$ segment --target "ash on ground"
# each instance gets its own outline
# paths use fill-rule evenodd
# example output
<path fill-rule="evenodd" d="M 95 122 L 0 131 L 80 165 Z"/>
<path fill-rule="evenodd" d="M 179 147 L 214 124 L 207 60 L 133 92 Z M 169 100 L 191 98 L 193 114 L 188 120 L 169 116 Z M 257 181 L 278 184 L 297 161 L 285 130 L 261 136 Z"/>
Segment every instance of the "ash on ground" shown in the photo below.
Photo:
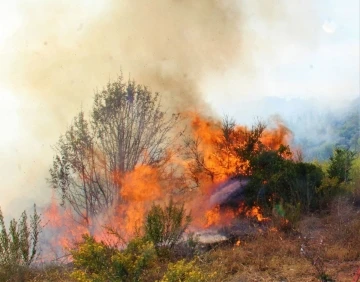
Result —
<path fill-rule="evenodd" d="M 216 228 L 214 227 L 196 231 L 194 234 L 200 244 L 215 244 L 224 242 L 229 241 L 235 241 L 239 239 L 241 240 L 252 237 L 259 234 L 266 232 L 270 227 L 270 221 L 263 221 L 259 222 L 251 219 L 246 218 L 242 219 L 241 218 L 233 221 L 230 225 L 218 227 Z"/>

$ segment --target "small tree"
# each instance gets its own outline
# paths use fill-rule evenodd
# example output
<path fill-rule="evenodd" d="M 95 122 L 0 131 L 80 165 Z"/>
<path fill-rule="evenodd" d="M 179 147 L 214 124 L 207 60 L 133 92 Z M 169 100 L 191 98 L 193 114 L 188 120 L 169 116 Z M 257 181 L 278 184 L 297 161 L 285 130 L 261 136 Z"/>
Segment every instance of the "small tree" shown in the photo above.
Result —
<path fill-rule="evenodd" d="M 95 94 L 94 103 L 90 118 L 87 120 L 83 112 L 80 112 L 64 135 L 60 137 L 59 141 L 54 149 L 55 155 L 50 172 L 50 182 L 53 188 L 57 190 L 62 197 L 62 204 L 68 203 L 81 219 L 84 219 L 88 224 L 91 217 L 110 207 L 116 202 L 121 202 L 119 190 L 121 181 L 114 181 L 127 172 L 133 170 L 136 165 L 141 164 L 160 166 L 167 157 L 167 149 L 170 143 L 169 133 L 174 127 L 179 117 L 178 115 L 168 115 L 162 108 L 159 95 L 151 93 L 145 86 L 137 85 L 131 81 L 124 83 L 121 75 L 118 80 L 108 84 L 104 90 Z"/>
<path fill-rule="evenodd" d="M 347 149 L 340 148 L 336 148 L 332 157 L 330 157 L 330 165 L 327 172 L 328 172 L 330 178 L 337 178 L 340 184 L 342 182 L 348 183 L 347 182 L 351 181 L 350 176 L 350 171 L 352 166 L 352 162 L 354 161 L 356 154 L 356 153 L 351 151 Z"/>
<path fill-rule="evenodd" d="M 146 218 L 145 223 L 145 238 L 146 238 L 153 242 L 156 249 L 158 252 L 162 248 L 173 248 L 179 241 L 184 232 L 187 228 L 191 222 L 191 218 L 190 214 L 186 214 L 186 212 L 183 205 L 179 206 L 175 205 L 171 198 L 169 202 L 164 208 L 159 205 L 153 205 Z"/>
<path fill-rule="evenodd" d="M 14 275 L 21 275 L 22 270 L 31 265 L 36 257 L 40 230 L 40 217 L 37 213 L 35 204 L 34 207 L 34 213 L 30 218 L 30 222 L 28 222 L 27 214 L 24 210 L 18 222 L 14 218 L 10 222 L 9 228 L 7 231 L 4 221 L 3 215 L 0 208 L 0 279 L 4 278 L 5 281 Z"/>

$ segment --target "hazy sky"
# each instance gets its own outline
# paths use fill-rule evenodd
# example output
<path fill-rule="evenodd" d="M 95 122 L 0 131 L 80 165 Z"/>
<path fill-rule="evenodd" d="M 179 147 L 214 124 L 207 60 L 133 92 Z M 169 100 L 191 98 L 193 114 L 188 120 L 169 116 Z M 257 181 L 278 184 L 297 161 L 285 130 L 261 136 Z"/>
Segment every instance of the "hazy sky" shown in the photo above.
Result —
<path fill-rule="evenodd" d="M 301 39 L 293 38 L 283 31 L 290 31 L 279 26 L 274 28 L 256 25 L 258 20 L 254 19 L 254 28 L 259 29 L 261 34 L 268 39 L 266 48 L 276 49 L 270 57 L 262 52 L 256 54 L 255 63 L 257 70 L 256 77 L 244 75 L 236 68 L 229 69 L 227 73 L 222 76 L 213 76 L 205 78 L 203 88 L 211 103 L 222 112 L 232 111 L 233 105 L 225 99 L 219 99 L 219 93 L 225 93 L 240 103 L 245 97 L 255 100 L 263 95 L 290 98 L 319 99 L 322 103 L 339 104 L 359 96 L 360 77 L 359 72 L 359 42 L 360 30 L 359 17 L 360 9 L 358 0 L 347 0 L 345 1 L 312 1 L 315 12 L 313 19 L 304 15 L 297 24 L 305 25 L 309 22 L 315 23 L 310 27 L 309 34 L 314 33 L 316 38 L 304 35 Z M 296 6 L 297 1 L 287 1 L 289 6 Z"/>
<path fill-rule="evenodd" d="M 246 101 L 255 103 L 265 96 L 277 96 L 285 98 L 313 98 L 321 100 L 323 104 L 339 104 L 359 96 L 359 0 L 257 1 L 224 1 L 227 14 L 221 14 L 211 1 L 202 7 L 189 1 L 177 2 L 178 12 L 170 0 L 152 1 L 154 7 L 137 7 L 134 3 L 144 4 L 146 1 L 106 1 L 88 1 L 84 0 L 55 2 L 48 0 L 1 0 L 0 5 L 0 143 L 0 205 L 6 212 L 11 213 L 23 205 L 35 201 L 41 204 L 52 195 L 46 184 L 45 177 L 52 159 L 51 148 L 69 123 L 76 110 L 89 104 L 95 88 L 101 88 L 109 79 L 117 76 L 121 68 L 127 73 L 138 74 L 147 83 L 152 81 L 154 75 L 145 76 L 146 69 L 161 68 L 161 79 L 168 78 L 167 73 L 178 74 L 177 69 L 189 69 L 184 80 L 193 83 L 204 98 L 217 113 L 235 115 L 238 120 L 246 120 L 253 114 L 240 106 Z M 107 38 L 107 28 L 117 23 L 111 6 L 136 14 L 139 8 L 140 18 L 149 10 L 150 32 L 156 34 L 158 29 L 170 38 L 168 47 L 164 42 L 147 44 L 144 25 L 139 19 L 127 18 L 118 34 L 129 36 L 117 46 L 113 45 L 112 37 L 116 37 L 116 29 L 110 31 Z M 192 46 L 173 55 L 170 48 L 181 48 L 184 37 Z M 166 19 L 151 18 L 159 8 L 171 10 L 168 17 L 166 10 L 159 14 Z M 139 38 L 133 42 L 132 33 L 125 32 L 133 27 Z M 133 62 L 144 64 L 141 71 L 132 69 Z M 160 65 L 148 58 L 158 58 L 165 53 Z M 70 89 L 75 89 L 70 96 L 62 93 Z M 177 40 L 177 31 L 185 34 Z M 163 84 L 159 83 L 149 86 L 153 88 Z M 198 34 L 204 30 L 210 34 Z M 204 38 L 206 44 L 199 46 Z M 80 77 L 83 72 L 87 77 Z M 121 44 L 129 44 L 124 48 Z M 218 33 L 212 34 L 211 29 Z"/>

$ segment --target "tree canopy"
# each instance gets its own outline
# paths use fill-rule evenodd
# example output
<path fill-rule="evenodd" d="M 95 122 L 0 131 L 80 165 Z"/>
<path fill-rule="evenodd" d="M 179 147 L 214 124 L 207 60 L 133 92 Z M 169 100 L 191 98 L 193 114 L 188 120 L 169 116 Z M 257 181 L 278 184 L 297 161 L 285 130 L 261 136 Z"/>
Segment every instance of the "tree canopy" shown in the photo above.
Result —
<path fill-rule="evenodd" d="M 169 133 L 178 121 L 179 115 L 175 114 L 169 115 L 162 107 L 159 94 L 153 93 L 147 88 L 132 81 L 124 82 L 121 76 L 115 81 L 110 83 L 101 91 L 96 93 L 91 113 L 88 118 L 82 110 L 74 119 L 71 125 L 60 138 L 54 149 L 55 154 L 50 172 L 50 182 L 53 188 L 57 190 L 62 198 L 62 204 L 68 203 L 78 215 L 87 222 L 91 216 L 95 215 L 108 208 L 115 202 L 120 201 L 119 196 L 120 184 L 114 180 L 116 175 L 120 175 L 132 170 L 139 164 L 160 165 L 166 154 L 170 141 Z"/>

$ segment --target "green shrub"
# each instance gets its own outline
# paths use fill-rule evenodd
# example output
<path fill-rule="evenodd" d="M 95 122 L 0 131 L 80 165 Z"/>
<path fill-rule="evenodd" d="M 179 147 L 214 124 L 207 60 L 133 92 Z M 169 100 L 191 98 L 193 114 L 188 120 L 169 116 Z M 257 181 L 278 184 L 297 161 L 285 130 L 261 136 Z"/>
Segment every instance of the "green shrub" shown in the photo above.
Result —
<path fill-rule="evenodd" d="M 119 250 L 114 247 L 109 246 L 102 242 L 98 242 L 92 237 L 88 235 L 84 235 L 84 241 L 77 246 L 77 248 L 71 251 L 73 258 L 75 269 L 71 275 L 71 277 L 81 282 L 119 281 L 139 281 L 144 270 L 148 268 L 151 263 L 155 261 L 156 253 L 153 244 L 143 238 L 136 238 L 130 242 L 125 250 Z"/>
<path fill-rule="evenodd" d="M 258 154 L 250 160 L 250 165 L 252 169 L 252 173 L 249 181 L 244 190 L 245 199 L 248 205 L 259 205 L 265 212 L 269 212 L 276 205 L 282 202 L 295 207 L 300 203 L 303 212 L 310 212 L 318 209 L 321 195 L 317 194 L 317 189 L 321 184 L 323 177 L 323 173 L 320 167 L 313 164 L 301 162 L 295 162 L 287 157 L 291 153 L 288 147 L 282 146 L 276 151 L 265 151 Z"/>
<path fill-rule="evenodd" d="M 289 231 L 297 228 L 299 222 L 301 218 L 301 207 L 300 203 L 293 205 L 287 203 L 283 204 L 281 201 L 280 203 L 274 206 L 272 221 L 275 227 L 279 230 L 285 231 Z"/>
<path fill-rule="evenodd" d="M 102 242 L 97 242 L 94 237 L 87 235 L 83 235 L 83 242 L 79 243 L 76 248 L 71 251 L 73 258 L 75 269 L 70 276 L 80 282 L 115 281 L 142 281 L 146 274 L 151 272 L 158 261 L 157 254 L 164 254 L 163 250 L 171 250 L 180 239 L 190 222 L 190 215 L 186 215 L 184 207 L 175 205 L 172 200 L 163 208 L 158 205 L 153 205 L 146 218 L 144 237 L 136 237 L 128 243 L 125 249 L 121 250 L 117 249 L 116 246 L 110 246 Z M 109 228 L 114 235 L 118 235 L 116 232 Z M 185 280 L 189 282 L 194 280 Z"/>
<path fill-rule="evenodd" d="M 338 183 L 351 181 L 350 174 L 352 166 L 353 161 L 355 160 L 356 154 L 356 153 L 351 151 L 347 149 L 340 148 L 336 148 L 332 157 L 330 157 L 330 165 L 327 171 L 330 178 L 337 178 L 339 182 Z"/>
<path fill-rule="evenodd" d="M 112 248 L 108 246 L 102 242 L 98 242 L 92 237 L 88 235 L 84 235 L 82 243 L 78 244 L 77 249 L 71 251 L 75 268 L 75 270 L 72 274 L 72 277 L 79 281 L 106 281 L 106 279 L 114 279 L 113 274 L 111 270 L 110 271 L 111 264 L 110 264 L 112 256 L 116 254 L 117 250 Z"/>
<path fill-rule="evenodd" d="M 195 261 L 186 262 L 185 260 L 181 260 L 175 263 L 170 263 L 166 272 L 164 276 L 161 281 L 162 282 L 200 282 L 204 281 L 204 282 L 209 280 L 207 276 L 208 275 L 203 274 L 199 268 L 195 265 Z"/>
<path fill-rule="evenodd" d="M 146 218 L 145 223 L 145 237 L 153 243 L 159 255 L 160 250 L 172 249 L 179 241 L 184 232 L 187 228 L 191 221 L 191 215 L 186 213 L 183 205 L 179 206 L 175 205 L 172 198 L 164 208 L 159 205 L 153 205 Z"/>
<path fill-rule="evenodd" d="M 136 238 L 130 242 L 124 252 L 118 254 L 112 258 L 114 263 L 116 267 L 115 268 L 117 272 L 121 271 L 124 266 L 125 268 L 131 278 L 131 281 L 140 281 L 140 278 L 144 270 L 148 268 L 156 259 L 156 252 L 153 243 L 148 241 L 143 238 Z"/>
<path fill-rule="evenodd" d="M 34 213 L 30 218 L 30 222 L 28 222 L 27 214 L 24 210 L 18 222 L 14 218 L 10 222 L 9 228 L 7 231 L 4 221 L 3 214 L 0 208 L 0 281 L 12 281 L 11 279 L 15 279 L 14 281 L 23 280 L 23 274 L 35 259 L 37 254 L 37 248 L 40 230 L 40 217 L 37 213 L 35 204 L 34 206 Z"/>

